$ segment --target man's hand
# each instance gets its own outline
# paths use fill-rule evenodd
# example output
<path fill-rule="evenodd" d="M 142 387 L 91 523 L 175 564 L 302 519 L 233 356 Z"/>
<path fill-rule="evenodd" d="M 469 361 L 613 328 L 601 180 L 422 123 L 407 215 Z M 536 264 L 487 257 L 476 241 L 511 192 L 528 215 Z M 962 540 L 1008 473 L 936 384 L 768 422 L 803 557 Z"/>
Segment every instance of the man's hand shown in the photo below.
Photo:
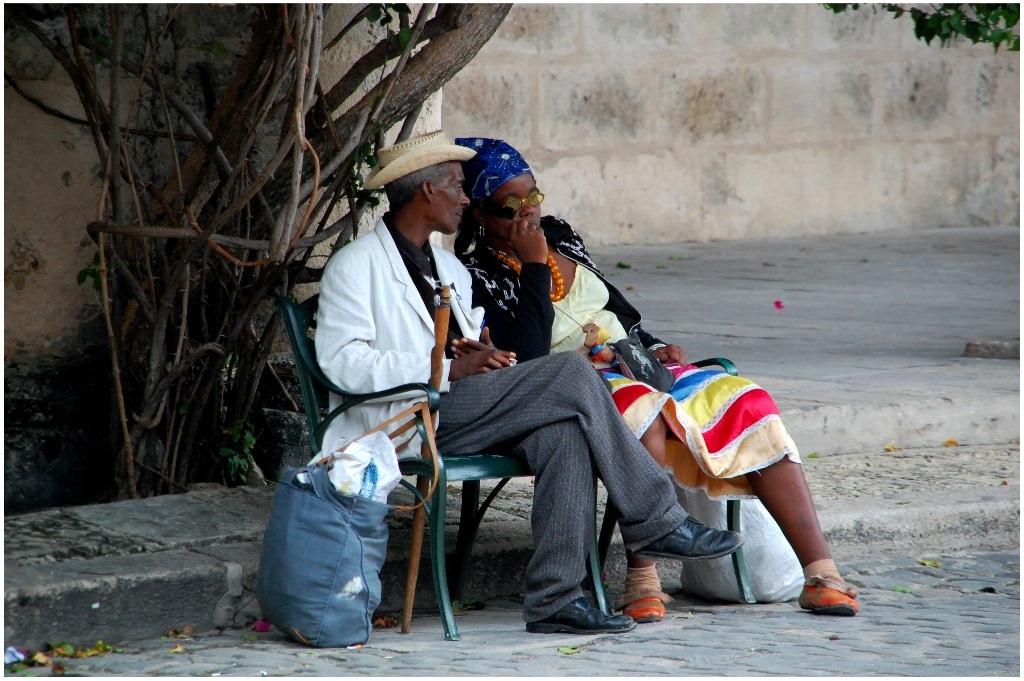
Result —
<path fill-rule="evenodd" d="M 482 327 L 479 341 L 464 337 L 460 339 L 456 339 L 452 341 L 452 347 L 453 355 L 456 359 L 472 350 L 497 350 L 490 338 L 489 327 Z M 516 353 L 509 351 L 500 351 L 505 353 L 510 357 L 514 359 Z M 513 360 L 512 364 L 516 364 Z"/>
<path fill-rule="evenodd" d="M 673 344 L 669 344 L 652 351 L 652 355 L 662 363 L 676 362 L 681 365 L 687 364 L 685 353 L 681 347 Z"/>
<path fill-rule="evenodd" d="M 459 343 L 459 354 L 451 363 L 449 381 L 456 381 L 468 376 L 481 373 L 487 373 L 491 371 L 510 366 L 514 363 L 514 353 L 490 348 L 479 349 L 470 347 L 470 344 L 477 344 L 476 340 L 466 343 Z"/>
<path fill-rule="evenodd" d="M 481 341 L 465 338 L 452 341 L 452 347 L 454 358 L 450 368 L 449 381 L 455 381 L 467 376 L 479 373 L 485 373 L 515 364 L 515 353 L 497 349 L 491 344 L 488 327 L 484 327 L 481 332 Z"/>
<path fill-rule="evenodd" d="M 517 219 L 508 238 L 516 255 L 522 263 L 546 263 L 548 254 L 548 248 L 544 231 L 537 225 L 531 224 L 525 219 Z"/>

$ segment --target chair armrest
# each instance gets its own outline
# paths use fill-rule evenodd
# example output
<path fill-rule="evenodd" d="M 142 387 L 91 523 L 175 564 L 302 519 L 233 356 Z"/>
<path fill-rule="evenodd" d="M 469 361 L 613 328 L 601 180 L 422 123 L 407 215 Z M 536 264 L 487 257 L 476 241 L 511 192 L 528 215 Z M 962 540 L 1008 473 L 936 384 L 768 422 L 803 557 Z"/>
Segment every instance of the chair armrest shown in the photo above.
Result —
<path fill-rule="evenodd" d="M 345 402 L 340 409 L 346 410 L 351 407 L 370 400 L 392 396 L 407 392 L 419 392 L 426 396 L 431 413 L 439 408 L 440 392 L 428 383 L 409 383 L 396 386 L 380 391 L 368 393 L 356 393 L 345 390 L 333 383 L 323 372 L 318 363 L 312 363 L 307 366 L 312 378 L 324 388 L 345 398 Z"/>
<path fill-rule="evenodd" d="M 701 367 L 715 366 L 716 365 L 721 367 L 729 374 L 733 376 L 739 375 L 736 365 L 729 359 L 717 357 L 719 358 L 711 358 L 693 362 L 694 366 Z"/>
<path fill-rule="evenodd" d="M 375 399 L 384 398 L 405 393 L 422 394 L 426 399 L 430 413 L 436 413 L 440 404 L 440 393 L 432 386 L 425 383 L 410 383 L 397 386 L 385 390 L 368 393 L 354 393 L 345 391 L 328 380 L 318 367 L 311 372 L 311 377 L 325 388 L 342 396 L 344 400 L 342 404 L 329 412 L 318 425 L 314 434 L 318 450 L 322 445 L 322 436 L 333 421 L 353 407 Z"/>
<path fill-rule="evenodd" d="M 314 342 L 306 333 L 311 328 L 315 328 L 315 314 L 318 303 L 318 294 L 299 304 L 286 297 L 276 299 L 274 305 L 284 322 L 284 326 L 296 365 L 303 394 L 310 436 L 310 445 L 314 452 L 320 451 L 324 432 L 333 420 L 351 408 L 368 401 L 406 394 L 414 398 L 423 395 L 431 413 L 436 413 L 440 405 L 440 392 L 428 383 L 407 383 L 371 393 L 356 393 L 345 390 L 335 384 L 325 375 L 316 359 Z M 339 394 L 344 402 L 322 418 L 321 406 L 326 412 L 327 403 L 322 392 Z"/>

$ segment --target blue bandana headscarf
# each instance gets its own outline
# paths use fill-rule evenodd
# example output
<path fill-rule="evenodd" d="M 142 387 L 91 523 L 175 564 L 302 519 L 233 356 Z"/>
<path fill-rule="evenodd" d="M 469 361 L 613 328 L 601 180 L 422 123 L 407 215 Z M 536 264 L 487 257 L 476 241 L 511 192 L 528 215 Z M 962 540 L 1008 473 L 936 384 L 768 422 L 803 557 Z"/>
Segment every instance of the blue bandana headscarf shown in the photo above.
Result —
<path fill-rule="evenodd" d="M 515 177 L 532 172 L 525 160 L 519 152 L 504 141 L 485 138 L 456 138 L 454 143 L 475 150 L 478 154 L 463 164 L 466 191 L 470 198 L 478 201 L 489 197 L 506 182 Z"/>

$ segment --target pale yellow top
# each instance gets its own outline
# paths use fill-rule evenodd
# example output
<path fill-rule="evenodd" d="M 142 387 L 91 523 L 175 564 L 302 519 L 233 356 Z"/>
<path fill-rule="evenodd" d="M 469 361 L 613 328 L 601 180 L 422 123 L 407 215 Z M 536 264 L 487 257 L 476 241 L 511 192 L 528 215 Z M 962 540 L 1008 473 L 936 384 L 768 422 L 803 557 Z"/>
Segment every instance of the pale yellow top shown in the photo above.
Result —
<path fill-rule="evenodd" d="M 562 300 L 553 303 L 556 311 L 552 328 L 551 352 L 576 351 L 586 354 L 588 349 L 584 346 L 585 335 L 580 327 L 591 321 L 604 328 L 610 333 L 612 341 L 627 338 L 627 333 L 613 313 L 603 309 L 609 299 L 607 287 L 594 273 L 580 264 L 576 269 L 576 275 L 570 290 Z"/>

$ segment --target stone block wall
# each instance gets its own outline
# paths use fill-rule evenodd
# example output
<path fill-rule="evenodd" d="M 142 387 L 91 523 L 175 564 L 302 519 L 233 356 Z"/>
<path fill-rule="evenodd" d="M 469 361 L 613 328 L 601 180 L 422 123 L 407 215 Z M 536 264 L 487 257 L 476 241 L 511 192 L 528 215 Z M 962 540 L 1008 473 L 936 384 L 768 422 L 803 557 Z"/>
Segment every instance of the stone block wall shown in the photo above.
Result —
<path fill-rule="evenodd" d="M 911 21 L 867 8 L 837 16 L 818 5 L 612 5 L 516 4 L 499 31 L 472 62 L 445 87 L 442 120 L 451 135 L 503 137 L 527 155 L 547 196 L 544 211 L 563 216 L 595 244 L 697 241 L 1019 223 L 1019 54 L 966 43 L 946 49 L 916 41 Z"/>

